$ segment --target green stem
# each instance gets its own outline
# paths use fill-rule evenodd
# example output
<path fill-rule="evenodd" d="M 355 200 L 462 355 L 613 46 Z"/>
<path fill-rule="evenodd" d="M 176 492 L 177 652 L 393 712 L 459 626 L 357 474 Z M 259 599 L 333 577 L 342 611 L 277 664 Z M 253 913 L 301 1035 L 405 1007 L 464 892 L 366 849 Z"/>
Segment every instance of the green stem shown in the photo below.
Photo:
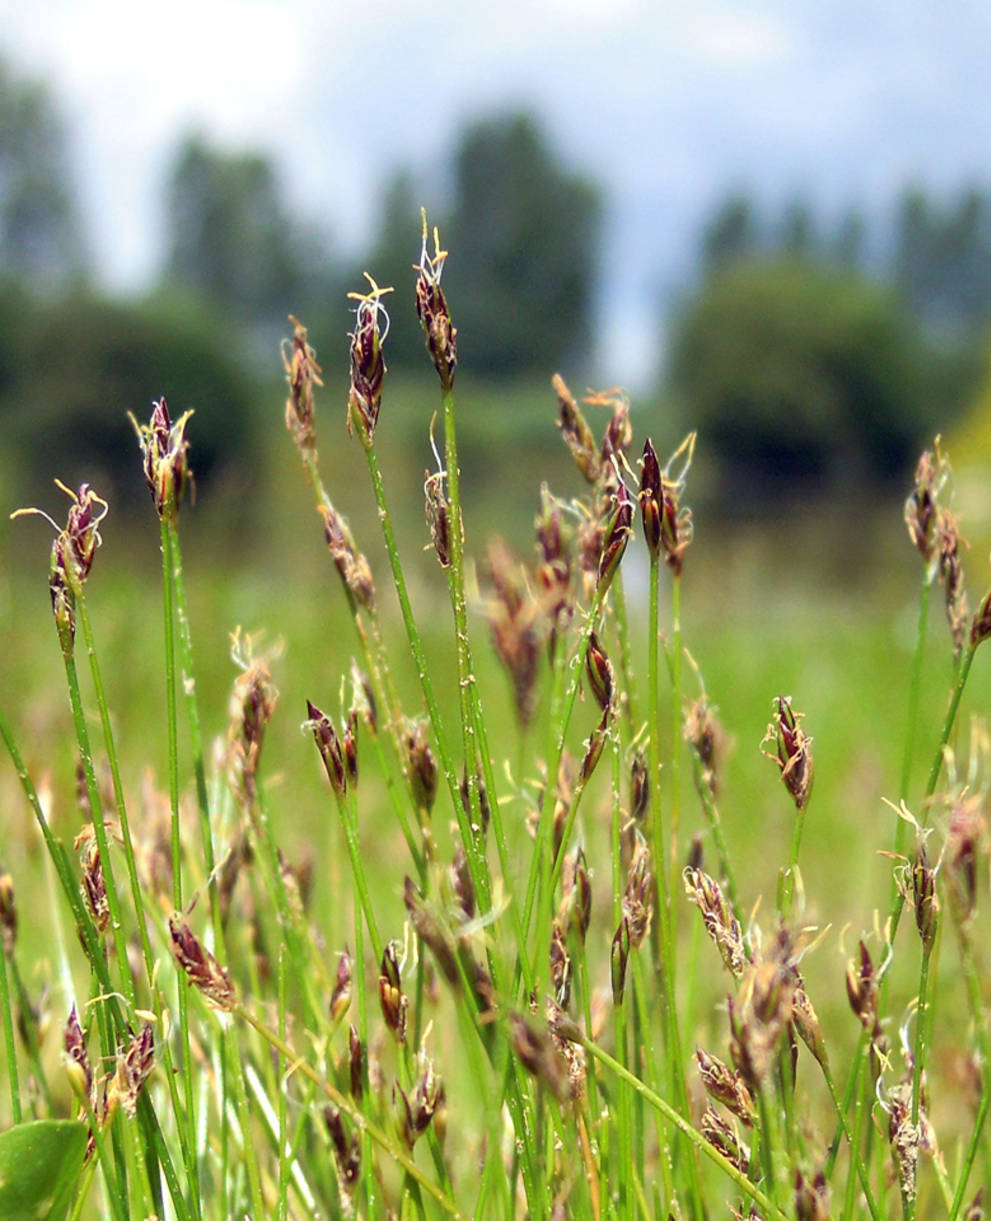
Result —
<path fill-rule="evenodd" d="M 20 1092 L 14 1036 L 14 1027 L 7 971 L 7 954 L 4 948 L 0 946 L 0 1007 L 3 1017 L 4 1042 L 7 1055 L 7 1063 L 8 1083 L 10 1088 L 12 1121 L 16 1125 L 21 1123 L 22 1119 Z"/>
<path fill-rule="evenodd" d="M 670 1124 L 676 1128 L 703 1154 L 717 1166 L 769 1217 L 773 1217 L 778 1221 L 788 1221 L 786 1215 L 742 1172 L 702 1137 L 689 1122 L 685 1119 L 662 1097 L 652 1090 L 635 1075 L 596 1044 L 576 1030 L 570 1036 L 577 1042 L 594 1058 L 637 1093 Z"/>

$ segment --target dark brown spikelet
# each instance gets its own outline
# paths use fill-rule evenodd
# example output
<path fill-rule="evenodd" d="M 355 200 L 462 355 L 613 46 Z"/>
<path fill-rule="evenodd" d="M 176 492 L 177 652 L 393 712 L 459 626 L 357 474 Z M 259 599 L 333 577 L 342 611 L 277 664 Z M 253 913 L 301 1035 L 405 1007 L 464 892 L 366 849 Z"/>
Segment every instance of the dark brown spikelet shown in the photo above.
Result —
<path fill-rule="evenodd" d="M 352 1024 L 349 1028 L 349 1078 L 351 1095 L 358 1101 L 362 1100 L 364 1089 L 363 1085 L 365 1068 L 364 1048 L 357 1028 Z"/>
<path fill-rule="evenodd" d="M 427 1131 L 436 1113 L 443 1108 L 445 1101 L 445 1089 L 441 1078 L 437 1074 L 432 1060 L 422 1049 L 417 1058 L 419 1074 L 411 1096 L 407 1095 L 396 1081 L 392 1095 L 398 1107 L 400 1120 L 400 1131 L 407 1148 L 411 1151 L 417 1140 Z"/>
<path fill-rule="evenodd" d="M 866 1030 L 872 1032 L 879 1026 L 878 1007 L 879 992 L 878 979 L 870 954 L 864 941 L 860 940 L 858 958 L 850 960 L 847 967 L 846 980 L 848 998 L 852 1010 Z"/>
<path fill-rule="evenodd" d="M 762 752 L 778 765 L 784 784 L 794 801 L 797 810 L 802 811 L 807 804 L 811 791 L 814 771 L 811 749 L 812 739 L 805 734 L 800 725 L 803 714 L 793 712 L 791 697 L 779 696 L 775 699 L 773 720 L 768 727 L 761 745 L 771 745 L 775 750 Z"/>
<path fill-rule="evenodd" d="M 641 480 L 639 494 L 639 500 L 644 537 L 650 555 L 655 558 L 660 555 L 662 532 L 662 509 L 663 503 L 662 480 L 659 463 L 651 439 L 645 441 L 641 462 Z"/>
<path fill-rule="evenodd" d="M 314 387 L 323 385 L 320 375 L 322 371 L 316 360 L 315 350 L 307 343 L 307 329 L 290 314 L 289 321 L 295 326 L 292 341 L 282 340 L 282 357 L 289 388 L 285 416 L 287 427 L 304 460 L 315 457 Z"/>
<path fill-rule="evenodd" d="M 74 644 L 75 624 L 75 598 L 91 569 L 96 550 L 102 543 L 99 527 L 108 512 L 108 505 L 84 482 L 75 493 L 56 479 L 56 484 L 71 500 L 66 526 L 58 532 L 52 547 L 49 575 L 49 590 L 61 649 L 64 654 L 71 653 Z M 27 508 L 14 511 L 12 518 L 35 514 L 43 516 L 58 530 L 51 518 L 40 509 Z"/>
<path fill-rule="evenodd" d="M 939 912 L 939 902 L 936 892 L 934 871 L 928 864 L 924 847 L 920 844 L 912 871 L 912 882 L 913 900 L 916 922 L 925 954 L 931 953 L 936 937 Z"/>
<path fill-rule="evenodd" d="M 615 685 L 613 668 L 594 631 L 590 638 L 586 659 L 586 674 L 590 690 L 600 709 L 604 711 L 612 704 L 615 692 Z"/>
<path fill-rule="evenodd" d="M 570 550 L 570 536 L 566 534 L 561 507 L 544 483 L 540 490 L 540 511 L 535 523 L 538 561 L 536 579 L 540 607 L 548 625 L 548 647 L 553 661 L 557 638 L 566 631 L 573 615 L 574 607 L 571 589 L 572 560 Z"/>
<path fill-rule="evenodd" d="M 705 1140 L 739 1170 L 746 1172 L 750 1162 L 750 1148 L 739 1136 L 734 1127 L 723 1118 L 711 1105 L 707 1105 L 700 1122 L 700 1131 Z"/>
<path fill-rule="evenodd" d="M 479 813 L 481 818 L 481 827 L 473 826 L 473 831 L 477 834 L 480 830 L 483 835 L 487 832 L 491 817 L 491 807 L 488 794 L 480 766 L 475 775 L 475 784 L 478 796 Z M 471 808 L 472 804 L 468 773 L 464 769 L 459 785 L 459 794 L 463 810 L 467 818 L 471 819 L 472 813 Z"/>
<path fill-rule="evenodd" d="M 440 248 L 438 229 L 433 230 L 434 246 L 433 256 L 428 253 L 428 231 L 426 214 L 424 210 L 421 253 L 415 291 L 415 302 L 418 317 L 425 334 L 426 345 L 439 377 L 443 393 L 448 394 L 453 388 L 457 363 L 456 329 L 452 323 L 446 299 L 441 286 L 441 277 L 448 253 Z"/>
<path fill-rule="evenodd" d="M 621 920 L 611 944 L 610 965 L 611 986 L 613 1002 L 615 1006 L 621 1005 L 624 997 L 626 976 L 630 947 L 630 932 L 628 922 L 624 916 Z"/>
<path fill-rule="evenodd" d="M 991 635 L 991 589 L 988 590 L 974 616 L 970 631 L 970 644 L 973 649 Z"/>
<path fill-rule="evenodd" d="M 104 873 L 98 847 L 95 842 L 91 842 L 84 856 L 82 867 L 82 888 L 85 899 L 97 930 L 101 934 L 105 932 L 110 922 L 110 912 Z"/>
<path fill-rule="evenodd" d="M 509 1018 L 513 1048 L 524 1067 L 536 1080 L 549 1089 L 553 1096 L 562 1102 L 569 1097 L 571 1091 L 569 1068 L 557 1046 L 546 1029 L 538 1029 L 523 1016 L 513 1012 Z"/>
<path fill-rule="evenodd" d="M 360 1139 L 356 1134 L 349 1137 L 340 1110 L 329 1105 L 324 1108 L 324 1120 L 333 1146 L 338 1179 L 346 1197 L 353 1197 L 360 1179 L 361 1151 Z"/>
<path fill-rule="evenodd" d="M 235 989 L 226 971 L 196 937 L 184 919 L 177 913 L 169 917 L 170 947 L 173 956 L 179 966 L 187 975 L 192 985 L 196 987 L 213 1007 L 221 1011 L 230 1012 L 236 1008 L 237 998 Z"/>
<path fill-rule="evenodd" d="M 813 1056 L 823 1068 L 828 1069 L 829 1064 L 828 1053 L 818 1016 L 800 979 L 792 997 L 792 1020 L 793 1026 Z"/>
<path fill-rule="evenodd" d="M 949 883 L 949 893 L 960 920 L 965 921 L 973 916 L 976 906 L 977 894 L 978 860 L 985 849 L 986 829 L 982 811 L 985 799 L 979 794 L 964 793 L 954 802 L 950 810 L 944 857 L 944 871 Z"/>
<path fill-rule="evenodd" d="M 307 708 L 308 718 L 303 727 L 312 731 L 320 756 L 334 792 L 339 796 L 343 796 L 347 790 L 349 770 L 346 764 L 344 746 L 330 718 L 307 699 Z"/>
<path fill-rule="evenodd" d="M 174 423 L 171 418 L 165 396 L 154 402 L 150 423 L 146 425 L 139 425 L 132 414 L 131 419 L 136 431 L 143 456 L 143 468 L 145 479 L 159 517 L 166 521 L 174 522 L 183 496 L 192 479 L 188 463 L 188 442 L 185 436 L 186 425 L 193 412 L 187 412 Z"/>
<path fill-rule="evenodd" d="M 4 871 L 0 874 L 0 948 L 6 957 L 11 957 L 16 946 L 18 926 L 18 918 L 13 884 L 11 876 L 8 872 Z"/>
<path fill-rule="evenodd" d="M 375 588 L 369 564 L 365 556 L 357 549 L 347 521 L 334 507 L 328 504 L 321 504 L 318 508 L 323 519 L 325 539 L 331 556 L 343 583 L 349 599 L 368 610 L 374 610 L 376 602 Z"/>
<path fill-rule="evenodd" d="M 443 569 L 449 569 L 451 565 L 451 531 L 452 527 L 450 511 L 451 507 L 448 499 L 446 471 L 442 470 L 433 473 L 425 472 L 424 490 L 426 519 L 437 558 Z"/>
<path fill-rule="evenodd" d="M 745 982 L 743 1006 L 739 1008 L 732 1000 L 728 1001 L 731 1059 L 751 1090 L 757 1092 L 770 1067 L 779 1040 L 793 1018 L 795 993 L 798 986 L 798 974 L 794 964 L 791 943 L 786 932 L 782 929 L 758 962 L 753 965 Z"/>
<path fill-rule="evenodd" d="M 624 484 L 619 483 L 613 496 L 611 510 L 604 531 L 598 565 L 596 591 L 599 598 L 603 597 L 611 584 L 616 573 L 632 533 L 633 502 Z"/>
<path fill-rule="evenodd" d="M 584 850 L 578 846 L 566 855 L 562 871 L 561 886 L 562 895 L 558 918 L 563 927 L 567 927 L 570 922 L 573 926 L 580 942 L 584 946 L 591 918 L 592 892 L 588 866 Z"/>
<path fill-rule="evenodd" d="M 353 960 L 349 949 L 346 945 L 339 957 L 334 987 L 332 991 L 329 1009 L 331 1020 L 336 1023 L 344 1016 L 350 1005 L 352 994 L 353 968 Z"/>
<path fill-rule="evenodd" d="M 633 819 L 638 825 L 642 823 L 650 804 L 650 783 L 648 767 L 646 758 L 642 750 L 638 748 L 633 755 L 631 763 L 630 792 L 630 812 Z"/>
<path fill-rule="evenodd" d="M 469 921 L 474 918 L 476 910 L 476 897 L 467 857 L 463 845 L 458 844 L 455 850 L 450 872 L 450 877 L 452 892 L 459 908 L 465 920 Z"/>
<path fill-rule="evenodd" d="M 597 484 L 601 475 L 602 465 L 599 448 L 594 436 L 577 403 L 560 374 L 554 374 L 551 383 L 558 398 L 559 412 L 558 425 L 561 429 L 563 438 L 578 468 L 591 485 Z"/>
<path fill-rule="evenodd" d="M 388 332 L 388 316 L 381 297 L 392 289 L 380 289 L 370 277 L 366 276 L 371 287 L 369 294 L 348 294 L 357 301 L 355 327 L 351 335 L 350 356 L 350 383 L 347 420 L 349 433 L 355 429 L 364 446 L 372 445 L 380 408 L 386 366 L 382 355 L 382 345 Z"/>
<path fill-rule="evenodd" d="M 380 1004 L 384 1022 L 399 1044 L 405 1043 L 407 1019 L 408 997 L 403 993 L 399 964 L 400 943 L 392 939 L 384 948 L 379 977 L 379 988 Z"/>

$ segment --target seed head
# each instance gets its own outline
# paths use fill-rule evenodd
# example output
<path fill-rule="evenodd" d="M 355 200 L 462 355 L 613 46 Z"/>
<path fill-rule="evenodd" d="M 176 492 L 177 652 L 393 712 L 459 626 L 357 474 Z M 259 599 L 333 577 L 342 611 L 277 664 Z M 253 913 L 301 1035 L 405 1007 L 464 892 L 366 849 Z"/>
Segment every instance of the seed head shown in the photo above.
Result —
<path fill-rule="evenodd" d="M 986 829 L 982 812 L 984 801 L 983 797 L 974 793 L 962 793 L 952 805 L 947 832 L 944 868 L 950 884 L 950 895 L 961 920 L 968 920 L 973 914 L 976 906 L 978 857 L 986 841 Z"/>
<path fill-rule="evenodd" d="M 708 1095 L 725 1106 L 748 1127 L 752 1127 L 756 1113 L 753 1097 L 750 1090 L 740 1075 L 719 1059 L 697 1046 L 695 1053 L 698 1069 L 702 1083 Z"/>
<path fill-rule="evenodd" d="M 795 1211 L 796 1221 L 829 1221 L 830 1215 L 829 1205 L 830 1201 L 829 1186 L 824 1172 L 820 1170 L 810 1179 L 805 1177 L 800 1168 L 796 1168 L 795 1177 Z"/>
<path fill-rule="evenodd" d="M 333 1145 L 338 1177 L 345 1197 L 352 1198 L 360 1181 L 361 1145 L 358 1135 L 348 1136 L 341 1112 L 328 1104 L 324 1109 L 324 1120 Z"/>
<path fill-rule="evenodd" d="M 651 869 L 651 855 L 646 840 L 639 830 L 634 831 L 634 846 L 621 906 L 624 919 L 628 927 L 630 948 L 638 950 L 649 933 L 653 911 L 653 877 Z"/>
<path fill-rule="evenodd" d="M 438 784 L 438 769 L 434 754 L 427 740 L 425 727 L 422 721 L 407 720 L 402 735 L 402 743 L 406 757 L 406 767 L 414 799 L 420 811 L 429 814 L 432 809 L 436 796 Z"/>
<path fill-rule="evenodd" d="M 567 1009 L 570 1003 L 572 974 L 572 964 L 566 941 L 565 932 L 558 920 L 553 920 L 549 956 L 550 976 L 557 1004 L 563 1009 Z"/>
<path fill-rule="evenodd" d="M 422 213 L 423 229 L 420 261 L 416 269 L 418 273 L 415 292 L 416 310 L 425 334 L 427 348 L 439 376 L 443 393 L 448 394 L 453 388 L 457 362 L 456 329 L 452 323 L 445 296 L 441 287 L 441 277 L 448 253 L 440 248 L 438 229 L 433 230 L 434 254 L 428 254 L 428 229 L 425 209 Z"/>
<path fill-rule="evenodd" d="M 866 1030 L 871 1031 L 879 1028 L 878 1005 L 879 992 L 877 975 L 870 955 L 865 943 L 862 939 L 859 943 L 859 959 L 851 959 L 847 966 L 846 980 L 847 992 L 851 1008 Z"/>
<path fill-rule="evenodd" d="M 404 901 L 412 927 L 421 939 L 431 950 L 441 972 L 451 987 L 460 988 L 460 979 L 455 942 L 452 933 L 436 910 L 426 904 L 421 891 L 407 875 L 404 888 Z"/>
<path fill-rule="evenodd" d="M 981 643 L 991 635 L 991 589 L 989 589 L 973 618 L 970 633 L 970 641 L 972 649 Z"/>
<path fill-rule="evenodd" d="M 98 846 L 95 842 L 90 842 L 83 859 L 82 876 L 82 890 L 97 930 L 101 934 L 105 932 L 110 922 L 110 912 L 104 873 Z"/>
<path fill-rule="evenodd" d="M 295 444 L 305 459 L 316 457 L 314 418 L 314 387 L 323 385 L 320 376 L 322 370 L 316 361 L 314 349 L 307 343 L 307 329 L 290 314 L 289 320 L 294 325 L 294 335 L 292 341 L 282 340 L 282 357 L 290 392 L 286 404 L 286 423 Z"/>
<path fill-rule="evenodd" d="M 714 708 L 704 694 L 689 706 L 685 719 L 684 736 L 692 748 L 699 762 L 701 773 L 701 782 L 705 785 L 712 797 L 716 797 L 719 785 L 719 769 L 723 748 L 724 735 Z"/>
<path fill-rule="evenodd" d="M 365 1063 L 364 1062 L 364 1048 L 357 1029 L 352 1023 L 349 1028 L 349 1067 L 350 1089 L 352 1096 L 358 1101 L 362 1100 Z"/>
<path fill-rule="evenodd" d="M 570 1076 L 567 1064 L 547 1030 L 535 1028 L 528 1020 L 515 1012 L 509 1018 L 514 1049 L 525 1069 L 541 1083 L 549 1089 L 555 1098 L 562 1102 L 570 1096 Z"/>
<path fill-rule="evenodd" d="M 650 556 L 657 558 L 660 553 L 662 530 L 662 507 L 663 503 L 662 480 L 659 463 L 651 439 L 646 438 L 641 461 L 641 478 L 639 498 L 644 537 Z"/>
<path fill-rule="evenodd" d="M 79 1022 L 75 1004 L 72 1005 L 64 1033 L 64 1046 L 68 1064 L 74 1067 L 79 1087 L 76 1092 L 83 1098 L 89 1097 L 92 1086 L 92 1073 L 86 1046 L 86 1038 Z"/>
<path fill-rule="evenodd" d="M 739 1170 L 746 1172 L 750 1163 L 750 1148 L 738 1135 L 734 1127 L 725 1120 L 711 1105 L 707 1105 L 700 1123 L 701 1134 L 709 1144 L 719 1152 Z"/>
<path fill-rule="evenodd" d="M 610 970 L 612 994 L 614 1006 L 622 1005 L 624 995 L 626 974 L 630 948 L 630 933 L 628 921 L 624 915 L 612 940 L 610 960 Z"/>
<path fill-rule="evenodd" d="M 190 981 L 214 1008 L 227 1012 L 233 1011 L 237 1004 L 236 991 L 226 971 L 196 937 L 182 916 L 175 912 L 169 919 L 169 928 L 171 940 L 170 949 L 177 963 L 187 975 Z"/>
<path fill-rule="evenodd" d="M 274 712 L 279 694 L 272 681 L 266 657 L 253 658 L 252 640 L 236 632 L 232 638 L 232 658 L 243 670 L 234 683 L 229 704 L 229 719 L 227 764 L 231 786 L 242 809 L 247 810 L 254 804 L 257 770 L 266 727 Z"/>
<path fill-rule="evenodd" d="M 976 642 L 976 636 L 980 635 L 985 618 L 983 611 L 984 604 L 971 624 L 962 563 L 959 555 L 961 540 L 956 519 L 948 510 L 939 507 L 936 514 L 935 541 L 939 579 L 944 589 L 946 613 L 956 654 L 961 652 L 970 632 L 970 639 Z"/>
<path fill-rule="evenodd" d="M 388 316 L 381 298 L 392 288 L 380 289 L 366 272 L 371 289 L 367 294 L 349 294 L 350 298 L 357 301 L 355 328 L 351 335 L 350 358 L 350 384 L 347 421 L 349 434 L 355 429 L 363 445 L 369 448 L 372 444 L 380 408 L 383 384 L 386 368 L 382 354 L 382 345 L 388 333 Z"/>
<path fill-rule="evenodd" d="M 486 609 L 494 649 L 511 678 L 517 719 L 523 728 L 529 726 L 535 711 L 540 655 L 540 607 L 527 584 L 523 568 L 502 540 L 497 539 L 489 544 L 485 567 L 493 587 L 493 598 Z"/>
<path fill-rule="evenodd" d="M 130 417 L 137 434 L 143 457 L 143 469 L 147 485 L 160 518 L 173 523 L 176 519 L 183 495 L 192 478 L 187 456 L 188 444 L 185 434 L 187 421 L 193 413 L 189 410 L 175 422 L 171 420 L 165 396 L 153 403 L 153 409 L 149 425 L 139 425 L 134 416 Z"/>
<path fill-rule="evenodd" d="M 804 714 L 792 711 L 791 697 L 780 696 L 775 699 L 774 717 L 768 727 L 761 745 L 773 745 L 774 753 L 767 751 L 762 752 L 778 765 L 785 785 L 799 811 L 804 809 L 810 796 L 813 779 L 813 759 L 811 751 L 812 739 L 805 734 L 799 723 Z"/>

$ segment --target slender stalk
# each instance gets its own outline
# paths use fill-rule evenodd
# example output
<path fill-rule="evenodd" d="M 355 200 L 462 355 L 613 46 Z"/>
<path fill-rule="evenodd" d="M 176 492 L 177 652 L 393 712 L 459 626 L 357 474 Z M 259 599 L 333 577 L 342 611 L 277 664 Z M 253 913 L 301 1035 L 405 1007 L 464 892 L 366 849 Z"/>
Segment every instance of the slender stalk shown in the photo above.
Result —
<path fill-rule="evenodd" d="M 14 1027 L 8 978 L 6 949 L 0 946 L 0 1012 L 2 1010 L 4 1043 L 6 1049 L 8 1082 L 11 1098 L 11 1109 L 12 1121 L 16 1125 L 22 1122 L 22 1114 L 14 1032 Z"/>
<path fill-rule="evenodd" d="M 634 1074 L 595 1043 L 576 1030 L 568 1036 L 577 1042 L 595 1059 L 642 1097 L 656 1111 L 683 1134 L 692 1144 L 734 1182 L 740 1190 L 770 1217 L 780 1221 L 788 1221 L 787 1215 L 751 1182 L 749 1178 L 703 1138 L 688 1121 L 681 1116 L 665 1099 L 652 1090 Z"/>

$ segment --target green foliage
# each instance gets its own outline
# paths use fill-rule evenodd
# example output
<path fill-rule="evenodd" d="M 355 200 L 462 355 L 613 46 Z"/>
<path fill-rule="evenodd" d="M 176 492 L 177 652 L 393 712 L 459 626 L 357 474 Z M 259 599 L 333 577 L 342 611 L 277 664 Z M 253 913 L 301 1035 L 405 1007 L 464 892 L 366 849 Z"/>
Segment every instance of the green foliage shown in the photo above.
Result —
<path fill-rule="evenodd" d="M 227 349 L 231 340 L 201 306 L 167 299 L 134 305 L 113 303 L 79 291 L 53 303 L 38 303 L 15 291 L 0 292 L 0 328 L 4 372 L 0 377 L 0 419 L 12 468 L 9 474 L 20 500 L 29 496 L 34 503 L 56 474 L 71 486 L 86 478 L 115 502 L 146 496 L 134 459 L 137 448 L 127 411 L 144 418 L 152 400 L 165 395 L 175 415 L 195 408 L 197 425 L 196 468 L 198 479 L 207 481 L 221 461 L 235 461 L 251 444 L 251 385 L 239 367 L 237 353 Z"/>
<path fill-rule="evenodd" d="M 63 1221 L 67 1214 L 82 1166 L 87 1142 L 87 1125 L 77 1121 L 43 1120 L 17 1125 L 0 1136 L 0 1215 L 7 1221 Z"/>
<path fill-rule="evenodd" d="M 0 58 L 0 263 L 6 276 L 51 287 L 79 275 L 85 263 L 79 223 L 68 170 L 66 142 L 62 120 L 44 83 L 20 77 Z"/>
<path fill-rule="evenodd" d="M 783 486 L 820 487 L 901 473 L 930 424 L 926 377 L 931 375 L 918 334 L 888 292 L 859 276 L 798 260 L 740 261 L 710 279 L 683 318 L 673 343 L 672 372 L 687 414 L 720 463 L 728 495 L 753 500 Z M 947 419 L 947 403 L 939 403 L 940 418 Z"/>

